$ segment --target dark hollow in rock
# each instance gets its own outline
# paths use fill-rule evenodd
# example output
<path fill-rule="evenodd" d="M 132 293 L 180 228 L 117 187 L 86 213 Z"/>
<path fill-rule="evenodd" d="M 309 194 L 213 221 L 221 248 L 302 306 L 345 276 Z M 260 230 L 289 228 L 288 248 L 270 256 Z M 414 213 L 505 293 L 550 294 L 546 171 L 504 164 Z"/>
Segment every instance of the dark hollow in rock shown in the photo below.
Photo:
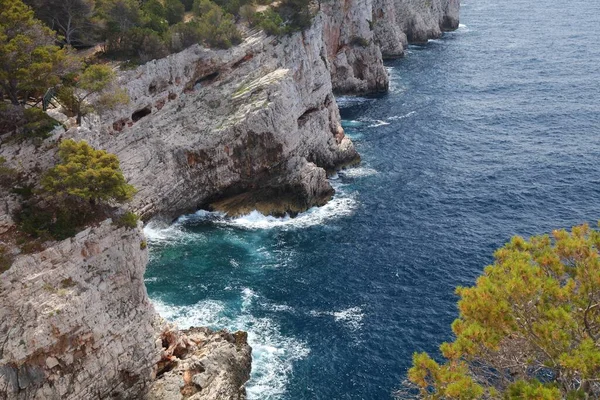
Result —
<path fill-rule="evenodd" d="M 148 106 L 136 111 L 132 114 L 131 118 L 133 122 L 137 122 L 138 121 L 144 117 L 150 114 L 151 114 L 151 110 L 150 106 Z"/>

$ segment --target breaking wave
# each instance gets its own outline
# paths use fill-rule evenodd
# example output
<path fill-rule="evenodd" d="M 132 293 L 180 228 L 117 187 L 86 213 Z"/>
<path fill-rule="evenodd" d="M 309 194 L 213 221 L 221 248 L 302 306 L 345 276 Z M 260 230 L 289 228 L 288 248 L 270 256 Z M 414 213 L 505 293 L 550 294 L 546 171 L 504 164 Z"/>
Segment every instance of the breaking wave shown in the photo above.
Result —
<path fill-rule="evenodd" d="M 354 168 L 351 168 L 339 171 L 339 175 L 344 178 L 358 178 L 375 175 L 379 172 L 374 169 L 367 167 L 358 167 Z"/>
<path fill-rule="evenodd" d="M 354 212 L 358 204 L 355 194 L 349 194 L 340 189 L 341 185 L 333 183 L 338 193 L 334 198 L 326 204 L 320 207 L 314 207 L 294 217 L 287 216 L 283 217 L 277 217 L 265 215 L 255 210 L 246 215 L 231 219 L 222 213 L 201 210 L 193 214 L 181 217 L 171 226 L 167 228 L 158 228 L 151 223 L 144 228 L 144 232 L 150 243 L 179 242 L 198 239 L 193 233 L 184 229 L 185 222 L 196 222 L 205 221 L 218 225 L 253 230 L 278 228 L 283 229 L 299 229 L 322 224 L 330 220 L 350 215 Z M 364 172 L 361 172 L 360 168 L 356 168 L 355 176 L 350 168 L 342 173 L 349 177 L 364 176 Z"/>
<path fill-rule="evenodd" d="M 308 314 L 315 317 L 326 316 L 332 316 L 336 322 L 339 322 L 352 331 L 358 330 L 362 328 L 362 322 L 364 315 L 362 308 L 357 306 L 338 311 L 312 311 Z"/>

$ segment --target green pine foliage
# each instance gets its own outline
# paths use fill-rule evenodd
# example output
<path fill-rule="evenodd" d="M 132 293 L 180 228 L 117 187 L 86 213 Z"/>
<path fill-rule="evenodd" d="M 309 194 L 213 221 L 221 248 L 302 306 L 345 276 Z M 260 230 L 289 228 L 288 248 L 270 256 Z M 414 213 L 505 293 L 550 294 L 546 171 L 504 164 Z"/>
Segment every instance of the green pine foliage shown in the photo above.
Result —
<path fill-rule="evenodd" d="M 69 139 L 60 143 L 59 150 L 60 162 L 46 173 L 42 179 L 42 186 L 44 191 L 60 201 L 65 199 L 72 198 L 96 204 L 102 202 L 123 202 L 129 200 L 135 192 L 133 186 L 127 184 L 121 171 L 118 158 L 114 155 L 102 150 L 96 150 L 85 141 L 76 141 Z"/>
<path fill-rule="evenodd" d="M 446 361 L 440 364 L 424 353 L 414 355 L 408 379 L 419 389 L 421 399 L 535 399 L 546 400 L 600 398 L 600 232 L 584 225 L 575 227 L 570 232 L 563 230 L 554 231 L 552 236 L 537 236 L 527 240 L 517 236 L 495 253 L 495 262 L 478 278 L 475 286 L 458 288 L 460 317 L 451 325 L 456 339 L 439 347 Z"/>
<path fill-rule="evenodd" d="M 61 240 L 72 236 L 85 226 L 114 215 L 115 210 L 112 206 L 129 200 L 135 192 L 134 188 L 126 182 L 120 169 L 118 157 L 103 150 L 95 149 L 85 142 L 68 139 L 61 142 L 58 153 L 59 161 L 56 166 L 46 172 L 41 179 L 41 189 L 24 199 L 21 209 L 15 216 L 20 232 L 27 235 L 39 243 L 48 240 Z M 137 216 L 132 213 L 126 213 L 117 220 L 118 226 L 137 227 Z"/>
<path fill-rule="evenodd" d="M 127 212 L 126 212 L 115 220 L 115 224 L 120 227 L 125 227 L 131 229 L 136 228 L 139 220 L 139 217 L 134 213 L 129 211 Z"/>
<path fill-rule="evenodd" d="M 14 105 L 22 105 L 31 97 L 40 98 L 48 88 L 59 83 L 63 76 L 79 68 L 78 62 L 70 55 L 68 48 L 61 48 L 55 45 L 56 39 L 55 33 L 34 17 L 34 12 L 20 0 L 0 0 L 0 95 L 2 99 L 6 98 Z"/>

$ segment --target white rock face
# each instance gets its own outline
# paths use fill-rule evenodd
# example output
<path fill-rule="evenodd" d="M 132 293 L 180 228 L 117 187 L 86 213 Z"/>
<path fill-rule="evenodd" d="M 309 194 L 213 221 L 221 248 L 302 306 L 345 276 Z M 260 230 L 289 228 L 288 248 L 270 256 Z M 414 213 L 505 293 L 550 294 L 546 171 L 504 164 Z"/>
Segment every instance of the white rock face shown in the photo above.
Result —
<path fill-rule="evenodd" d="M 154 340 L 159 322 L 146 294 L 143 277 L 147 260 L 147 251 L 139 248 L 144 238 L 139 229 L 115 228 L 108 220 L 95 227 L 88 228 L 73 238 L 62 241 L 42 252 L 17 258 L 9 270 L 0 275 L 0 338 L 0 398 L 13 399 L 82 399 L 120 397 L 139 392 L 152 377 L 153 367 L 159 359 L 159 351 Z"/>
<path fill-rule="evenodd" d="M 130 93 L 131 103 L 117 112 L 99 119 L 87 121 L 87 129 L 69 130 L 67 136 L 88 139 L 93 145 L 118 154 L 126 178 L 140 191 L 132 204 L 145 217 L 163 217 L 171 219 L 212 201 L 246 192 L 255 193 L 252 199 L 274 198 L 281 197 L 293 200 L 288 208 L 282 206 L 282 211 L 300 211 L 316 204 L 324 204 L 333 192 L 324 172 L 359 159 L 351 141 L 344 136 L 338 109 L 333 96 L 323 36 L 323 16 L 318 16 L 312 29 L 281 39 L 256 34 L 241 45 L 226 51 L 216 51 L 194 46 L 180 53 L 144 65 L 121 75 L 120 82 Z"/>
<path fill-rule="evenodd" d="M 450 30 L 458 28 L 459 0 L 343 0 L 339 1 L 322 2 L 321 7 L 326 16 L 325 40 L 329 58 L 334 92 L 339 93 L 367 93 L 387 90 L 389 82 L 382 59 L 402 56 L 407 42 L 425 42 L 429 39 L 440 37 L 444 30 Z"/>
<path fill-rule="evenodd" d="M 331 66 L 330 71 L 333 83 L 333 88 L 336 93 L 350 93 L 355 94 L 384 91 L 388 88 L 388 76 L 383 64 L 382 54 L 379 46 L 375 41 L 373 26 L 373 0 L 345 0 L 339 1 L 323 2 L 321 6 L 326 20 L 324 35 L 328 57 Z"/>

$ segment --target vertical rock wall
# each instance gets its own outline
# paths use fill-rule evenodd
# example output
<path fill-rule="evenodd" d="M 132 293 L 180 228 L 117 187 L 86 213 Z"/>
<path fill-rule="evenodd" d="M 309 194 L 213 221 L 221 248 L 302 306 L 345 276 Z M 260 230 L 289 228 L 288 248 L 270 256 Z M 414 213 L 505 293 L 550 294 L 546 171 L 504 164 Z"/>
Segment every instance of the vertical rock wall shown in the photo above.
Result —
<path fill-rule="evenodd" d="M 450 30 L 458 28 L 459 0 L 344 0 L 336 1 L 322 2 L 321 9 L 326 16 L 324 36 L 330 62 L 333 88 L 336 93 L 351 94 L 369 93 L 387 90 L 389 83 L 387 73 L 383 65 L 383 58 L 401 57 L 404 53 L 404 49 L 409 42 L 425 42 L 429 39 L 440 37 L 444 30 Z"/>
<path fill-rule="evenodd" d="M 146 293 L 143 277 L 147 260 L 147 251 L 142 249 L 144 239 L 139 229 L 116 228 L 108 220 L 95 227 L 86 229 L 73 238 L 62 241 L 42 252 L 17 258 L 9 270 L 0 275 L 0 387 L 0 399 L 67 399 L 132 398 L 151 380 L 154 366 L 159 358 L 159 347 L 155 343 L 158 321 Z"/>

